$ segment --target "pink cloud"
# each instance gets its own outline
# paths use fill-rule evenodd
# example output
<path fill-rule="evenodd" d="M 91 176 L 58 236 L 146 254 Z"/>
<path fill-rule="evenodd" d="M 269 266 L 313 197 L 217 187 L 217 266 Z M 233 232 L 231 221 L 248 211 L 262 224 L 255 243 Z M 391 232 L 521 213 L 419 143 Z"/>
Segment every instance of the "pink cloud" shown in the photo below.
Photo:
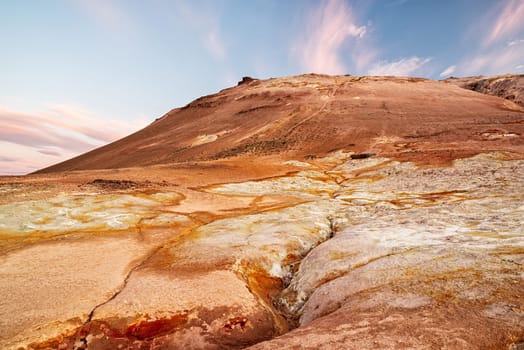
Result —
<path fill-rule="evenodd" d="M 91 112 L 77 107 L 61 105 L 54 105 L 38 113 L 25 113 L 1 107 L 0 112 L 0 156 L 5 158 L 0 165 L 0 173 L 17 173 L 34 170 L 72 157 L 127 135 L 145 126 L 148 122 L 141 120 L 135 120 L 127 122 L 93 117 Z M 6 157 L 18 160 L 7 163 L 5 162 Z"/>
<path fill-rule="evenodd" d="M 524 1 L 520 0 L 509 0 L 503 3 L 504 5 L 501 10 L 497 9 L 500 13 L 496 18 L 489 31 L 484 39 L 484 47 L 512 36 L 524 27 Z"/>
<path fill-rule="evenodd" d="M 14 162 L 19 160 L 20 159 L 16 158 L 5 156 L 0 156 L 0 162 Z"/>
<path fill-rule="evenodd" d="M 50 115 L 42 117 L 48 122 L 59 127 L 77 132 L 95 140 L 106 142 L 113 141 L 121 137 L 124 132 L 129 133 L 136 130 L 137 124 L 144 124 L 143 121 L 134 121 L 130 123 L 126 123 L 113 120 L 102 120 L 98 118 L 86 117 L 92 113 L 78 107 L 54 104 L 48 107 Z"/>
<path fill-rule="evenodd" d="M 45 155 L 58 156 L 58 157 L 62 155 L 58 152 L 49 150 L 38 150 L 38 152 Z"/>
<path fill-rule="evenodd" d="M 364 72 L 371 66 L 376 64 L 375 60 L 378 55 L 378 50 L 370 45 L 362 43 L 357 43 L 355 50 L 351 54 L 356 71 L 357 72 Z"/>
<path fill-rule="evenodd" d="M 339 0 L 328 0 L 320 3 L 319 5 L 311 15 L 308 21 L 303 37 L 299 39 L 298 43 L 294 49 L 294 53 L 299 59 L 304 70 L 308 72 L 335 74 L 347 73 L 347 68 L 342 61 L 342 50 L 345 43 L 351 39 L 357 40 L 365 36 L 367 30 L 366 26 L 358 25 L 351 8 L 346 2 Z"/>
<path fill-rule="evenodd" d="M 50 163 L 48 156 L 40 154 L 36 152 L 32 152 L 30 147 L 21 146 L 4 141 L 0 141 L 0 148 L 2 155 L 0 155 L 0 175 L 19 175 L 34 171 Z"/>
<path fill-rule="evenodd" d="M 68 136 L 61 135 L 58 131 L 60 127 L 56 124 L 49 125 L 44 119 L 37 116 L 8 111 L 1 108 L 0 113 L 0 124 L 4 125 L 0 131 L 0 140 L 27 146 L 36 147 L 55 146 L 79 152 L 95 147 L 97 143 L 90 143 Z"/>
<path fill-rule="evenodd" d="M 508 73 L 513 73 L 518 70 L 517 66 L 521 63 L 524 56 L 524 47 L 522 39 L 516 39 L 515 37 L 522 34 L 524 30 L 524 1 L 520 0 L 510 0 L 503 2 L 498 2 L 484 19 L 471 26 L 470 33 L 476 33 L 480 32 L 482 42 L 475 52 L 462 60 L 457 66 L 457 69 L 461 75 L 492 75 Z"/>

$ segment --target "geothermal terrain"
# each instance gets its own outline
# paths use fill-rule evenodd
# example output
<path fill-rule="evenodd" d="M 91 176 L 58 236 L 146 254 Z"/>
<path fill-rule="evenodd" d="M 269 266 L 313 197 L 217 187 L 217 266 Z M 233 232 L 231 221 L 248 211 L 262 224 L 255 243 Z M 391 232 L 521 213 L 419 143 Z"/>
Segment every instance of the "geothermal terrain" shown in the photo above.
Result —
<path fill-rule="evenodd" d="M 524 109 L 522 105 L 522 76 L 480 77 L 436 81 L 414 78 L 305 75 L 265 80 L 245 79 L 237 86 L 198 99 L 181 108 L 174 109 L 144 129 L 121 140 L 25 177 L 0 177 L 0 349 L 523 349 L 524 343 Z"/>

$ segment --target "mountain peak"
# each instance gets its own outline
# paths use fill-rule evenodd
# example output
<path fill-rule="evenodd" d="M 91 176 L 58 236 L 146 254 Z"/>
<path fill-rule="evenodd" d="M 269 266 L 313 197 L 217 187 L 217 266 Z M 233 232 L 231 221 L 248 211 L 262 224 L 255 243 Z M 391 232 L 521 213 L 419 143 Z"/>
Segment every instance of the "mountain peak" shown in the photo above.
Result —
<path fill-rule="evenodd" d="M 453 86 L 473 83 L 469 80 L 450 79 L 442 81 L 408 77 L 337 76 L 307 74 L 303 75 L 262 80 L 246 77 L 236 86 L 195 100 L 184 107 L 174 109 L 147 127 L 125 138 L 72 159 L 39 171 L 46 172 L 142 166 L 264 155 L 278 155 L 285 158 L 302 158 L 308 156 L 322 156 L 337 150 L 360 152 L 371 152 L 390 157 L 422 163 L 439 163 L 489 150 L 516 151 L 519 146 L 505 137 L 494 137 L 487 143 L 482 135 L 492 132 L 501 135 L 511 133 L 522 135 L 524 131 L 519 123 L 523 109 L 509 101 L 479 94 Z"/>

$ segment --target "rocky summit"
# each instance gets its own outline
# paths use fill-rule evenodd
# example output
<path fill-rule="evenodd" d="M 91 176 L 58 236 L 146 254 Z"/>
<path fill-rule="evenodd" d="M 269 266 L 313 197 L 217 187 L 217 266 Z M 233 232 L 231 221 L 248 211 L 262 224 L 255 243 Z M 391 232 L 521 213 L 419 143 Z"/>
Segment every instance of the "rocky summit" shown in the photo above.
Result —
<path fill-rule="evenodd" d="M 328 76 L 313 74 L 264 80 L 245 78 L 238 85 L 174 109 L 134 135 L 27 176 L 0 177 L 0 349 L 512 349 L 524 349 L 524 108 L 513 101 L 465 89 L 452 79 L 440 81 L 403 77 Z"/>

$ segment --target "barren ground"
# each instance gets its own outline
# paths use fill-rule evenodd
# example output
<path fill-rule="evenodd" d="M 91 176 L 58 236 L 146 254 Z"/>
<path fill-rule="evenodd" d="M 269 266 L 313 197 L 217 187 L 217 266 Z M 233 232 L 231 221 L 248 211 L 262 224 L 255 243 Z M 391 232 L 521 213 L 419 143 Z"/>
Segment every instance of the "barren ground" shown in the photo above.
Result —
<path fill-rule="evenodd" d="M 450 83 L 408 78 L 306 76 L 250 82 L 192 102 L 185 108 L 174 110 L 147 128 L 112 144 L 27 177 L 0 177 L 0 348 L 11 349 L 228 349 L 233 348 L 284 349 L 519 349 L 524 341 L 524 210 L 523 109 L 512 102 L 455 87 Z"/>

